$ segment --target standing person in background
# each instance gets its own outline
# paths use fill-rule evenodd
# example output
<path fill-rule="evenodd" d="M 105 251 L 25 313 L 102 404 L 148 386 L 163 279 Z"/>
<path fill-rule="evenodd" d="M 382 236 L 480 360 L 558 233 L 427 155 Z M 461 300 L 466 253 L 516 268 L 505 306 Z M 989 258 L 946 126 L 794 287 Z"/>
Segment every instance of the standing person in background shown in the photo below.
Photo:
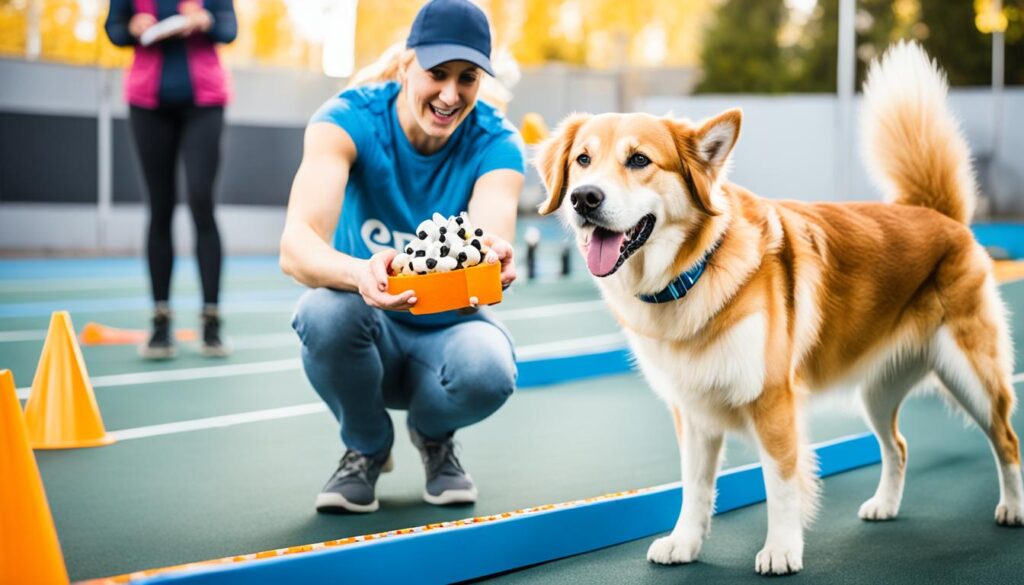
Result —
<path fill-rule="evenodd" d="M 147 256 L 154 304 L 153 331 L 149 341 L 140 347 L 140 355 L 147 359 L 168 359 L 175 356 L 169 299 L 173 260 L 172 221 L 176 198 L 176 165 L 179 153 L 184 162 L 188 200 L 195 227 L 196 257 L 202 283 L 203 307 L 201 315 L 203 330 L 201 352 L 210 357 L 225 357 L 229 352 L 220 335 L 221 321 L 218 306 L 222 261 L 222 246 L 214 214 L 214 183 L 218 169 L 225 108 L 229 98 L 228 78 L 215 49 L 215 43 L 230 43 L 237 35 L 237 23 L 231 0 L 112 0 L 104 29 L 114 45 L 134 47 L 134 61 L 124 80 L 125 96 L 129 106 L 130 124 L 149 197 L 149 217 Z M 184 27 L 172 35 L 145 47 L 139 42 L 144 33 L 157 22 L 181 14 Z"/>
<path fill-rule="evenodd" d="M 512 248 L 519 195 L 524 181 L 524 147 L 517 131 L 493 105 L 477 100 L 485 75 L 493 75 L 489 24 L 482 10 L 465 0 L 433 0 L 418 11 L 404 49 L 389 51 L 368 71 L 355 75 L 355 86 L 325 102 L 306 128 L 303 157 L 293 183 L 279 259 L 284 272 L 311 288 L 300 300 L 292 323 L 302 342 L 302 357 L 306 376 L 340 423 L 340 436 L 348 450 L 316 499 L 317 511 L 373 512 L 379 507 L 374 488 L 380 473 L 389 470 L 394 431 L 387 407 L 406 410 L 409 435 L 422 456 L 426 477 L 424 500 L 435 505 L 475 502 L 478 489 L 455 455 L 454 432 L 492 415 L 513 392 L 517 375 L 511 337 L 486 309 L 415 316 L 408 311 L 417 302 L 411 290 L 396 296 L 387 292 L 388 266 L 400 248 L 412 238 L 418 223 L 436 212 L 447 217 L 467 210 L 472 224 L 490 235 L 487 262 L 501 262 L 501 283 L 507 287 L 516 277 Z"/>

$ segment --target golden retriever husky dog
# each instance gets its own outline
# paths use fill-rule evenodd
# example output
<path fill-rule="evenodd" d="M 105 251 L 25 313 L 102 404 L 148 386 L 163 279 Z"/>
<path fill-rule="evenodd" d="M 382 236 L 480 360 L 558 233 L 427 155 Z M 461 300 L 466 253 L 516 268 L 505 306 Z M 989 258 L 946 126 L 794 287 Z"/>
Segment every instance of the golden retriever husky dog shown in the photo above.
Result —
<path fill-rule="evenodd" d="M 710 525 L 725 431 L 741 431 L 754 440 L 762 460 L 767 499 L 768 527 L 764 548 L 756 555 L 755 568 L 760 574 L 786 574 L 802 570 L 805 525 L 815 515 L 818 487 L 814 458 L 802 428 L 802 411 L 813 392 L 851 382 L 859 382 L 867 419 L 876 434 L 882 457 L 881 480 L 874 495 L 859 508 L 863 520 L 888 520 L 898 515 L 908 453 L 897 423 L 900 404 L 911 389 L 931 372 L 987 436 L 995 453 L 1001 490 L 994 518 L 1002 525 L 1024 524 L 1024 505 L 1018 439 L 1009 421 L 1014 405 L 1011 342 L 989 259 L 966 225 L 975 204 L 975 185 L 966 144 L 946 103 L 946 77 L 917 44 L 900 43 L 872 66 L 865 88 L 863 124 L 867 162 L 884 187 L 890 202 L 812 203 L 763 199 L 725 179 L 727 164 L 740 131 L 741 111 L 731 109 L 700 124 L 642 114 L 571 115 L 539 148 L 535 161 L 548 193 L 540 213 L 562 212 L 611 311 L 621 324 L 647 381 L 678 417 L 684 495 L 681 512 L 672 533 L 652 543 L 646 557 L 661 565 L 694 562 Z"/>

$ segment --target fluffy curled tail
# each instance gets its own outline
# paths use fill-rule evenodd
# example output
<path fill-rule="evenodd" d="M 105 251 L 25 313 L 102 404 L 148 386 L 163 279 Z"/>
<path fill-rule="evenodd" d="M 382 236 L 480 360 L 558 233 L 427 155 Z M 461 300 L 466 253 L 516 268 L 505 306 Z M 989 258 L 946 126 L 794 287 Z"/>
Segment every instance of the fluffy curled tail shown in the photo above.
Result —
<path fill-rule="evenodd" d="M 890 202 L 931 208 L 964 224 L 971 219 L 976 201 L 976 187 L 968 148 L 957 121 L 945 103 L 948 87 L 945 75 L 917 43 L 900 41 L 869 67 L 865 85 L 862 115 L 863 153 L 869 171 Z"/>

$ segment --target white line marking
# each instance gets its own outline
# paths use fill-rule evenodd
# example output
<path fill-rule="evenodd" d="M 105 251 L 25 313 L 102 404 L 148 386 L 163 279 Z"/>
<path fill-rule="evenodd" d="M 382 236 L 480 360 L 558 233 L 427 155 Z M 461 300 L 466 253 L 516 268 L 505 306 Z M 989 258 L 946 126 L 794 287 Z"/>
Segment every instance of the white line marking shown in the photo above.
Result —
<path fill-rule="evenodd" d="M 280 419 L 319 413 L 327 411 L 326 405 L 321 402 L 314 402 L 285 407 L 169 423 L 133 428 L 109 432 L 111 436 L 120 441 L 217 428 L 222 428 L 255 422 Z M 810 446 L 816 449 L 859 438 L 867 434 L 857 433 L 815 443 Z M 723 474 L 737 473 L 744 470 L 759 467 L 757 462 L 728 469 Z M 1024 372 L 1013 376 L 1014 383 L 1024 382 Z M 677 482 L 656 487 L 651 489 L 669 489 L 680 484 Z"/>
<path fill-rule="evenodd" d="M 1015 375 L 1011 378 L 1011 383 L 1014 384 L 1020 383 L 1024 382 L 1024 372 L 1022 372 Z"/>
<path fill-rule="evenodd" d="M 286 418 L 324 412 L 328 410 L 326 404 L 322 402 L 302 404 L 286 407 L 184 421 L 140 427 L 109 432 L 108 434 L 119 441 L 173 434 L 215 428 L 220 428 L 255 422 Z"/>
<path fill-rule="evenodd" d="M 592 312 L 603 309 L 605 305 L 604 300 L 586 301 L 544 305 L 517 309 L 500 310 L 494 309 L 495 315 L 503 321 L 524 320 L 559 316 L 569 314 Z"/>
<path fill-rule="evenodd" d="M 44 340 L 48 330 L 42 329 L 40 330 L 20 330 L 4 331 L 0 332 L 0 342 L 15 342 Z"/>
<path fill-rule="evenodd" d="M 600 300 L 569 303 L 564 303 L 505 310 L 494 310 L 494 315 L 503 321 L 527 320 L 598 311 L 604 307 L 604 302 Z M 294 311 L 295 302 L 256 302 L 252 303 L 234 303 L 222 311 L 226 314 L 234 315 L 239 314 Z M 0 332 L 0 343 L 28 341 L 45 339 L 46 329 L 28 330 Z M 245 336 L 229 336 L 229 340 L 240 340 L 233 346 L 239 349 L 274 347 L 278 346 L 269 341 L 271 335 L 281 335 L 276 340 L 293 335 L 289 334 L 266 334 L 266 339 L 249 345 L 241 341 Z M 91 312 L 109 312 L 107 311 L 88 311 Z"/>
<path fill-rule="evenodd" d="M 238 350 L 261 349 L 296 346 L 300 344 L 297 335 L 293 332 L 287 333 L 258 334 L 239 336 L 227 336 L 227 343 L 233 349 Z"/>
<path fill-rule="evenodd" d="M 94 388 L 154 383 L 174 381 L 216 378 L 232 376 L 286 371 L 298 369 L 301 365 L 301 360 L 297 358 L 262 362 L 207 367 L 191 368 L 174 370 L 142 372 L 92 377 L 91 381 Z M 19 399 L 27 399 L 31 388 L 27 387 L 17 389 Z"/>
<path fill-rule="evenodd" d="M 92 382 L 94 387 L 107 387 L 162 382 L 226 377 L 230 376 L 285 371 L 296 369 L 300 367 L 301 361 L 297 357 L 289 359 L 209 367 L 191 368 L 173 370 L 141 372 L 93 377 Z"/>
<path fill-rule="evenodd" d="M 523 360 L 529 360 L 547 358 L 562 357 L 584 353 L 583 349 L 588 353 L 594 353 L 619 349 L 626 347 L 626 341 L 622 332 L 603 335 L 570 339 L 518 347 L 516 351 L 518 357 Z"/>
<path fill-rule="evenodd" d="M 170 370 L 140 372 L 91 377 L 92 386 L 96 388 L 214 378 L 295 370 L 301 368 L 301 359 L 291 358 L 282 360 Z M 572 350 L 588 349 L 593 351 L 613 349 L 626 346 L 623 342 L 616 345 L 612 342 L 616 335 L 607 335 L 589 338 L 572 339 L 556 342 L 523 346 L 517 349 L 517 354 L 522 358 L 532 360 L 563 356 L 581 352 Z M 279 338 L 270 335 L 259 338 L 259 343 L 284 342 L 284 334 Z M 17 388 L 18 398 L 24 400 L 28 398 L 31 387 Z"/>

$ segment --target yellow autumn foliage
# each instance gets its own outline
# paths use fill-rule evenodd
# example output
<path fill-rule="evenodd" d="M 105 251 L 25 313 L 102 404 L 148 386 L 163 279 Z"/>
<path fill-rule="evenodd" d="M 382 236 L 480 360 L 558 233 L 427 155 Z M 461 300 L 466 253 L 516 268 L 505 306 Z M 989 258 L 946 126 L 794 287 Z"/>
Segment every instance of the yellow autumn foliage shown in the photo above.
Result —
<path fill-rule="evenodd" d="M 693 64 L 697 58 L 700 33 L 715 4 L 714 0 L 677 0 L 631 4 L 620 0 L 476 0 L 492 20 L 495 48 L 507 48 L 522 66 L 533 66 L 555 61 L 595 68 L 623 66 L 680 66 Z M 103 0 L 0 0 L 0 56 L 32 58 L 70 64 L 124 67 L 130 59 L 130 50 L 113 47 L 102 30 L 108 4 Z M 225 58 L 233 67 L 278 67 L 320 70 L 321 45 L 314 40 L 303 38 L 290 13 L 288 0 L 234 0 L 240 29 L 237 41 L 221 49 Z M 423 0 L 363 0 L 358 2 L 355 47 L 357 68 L 371 62 L 389 46 L 404 39 L 410 24 Z M 29 55 L 33 9 L 38 16 L 38 55 Z"/>

